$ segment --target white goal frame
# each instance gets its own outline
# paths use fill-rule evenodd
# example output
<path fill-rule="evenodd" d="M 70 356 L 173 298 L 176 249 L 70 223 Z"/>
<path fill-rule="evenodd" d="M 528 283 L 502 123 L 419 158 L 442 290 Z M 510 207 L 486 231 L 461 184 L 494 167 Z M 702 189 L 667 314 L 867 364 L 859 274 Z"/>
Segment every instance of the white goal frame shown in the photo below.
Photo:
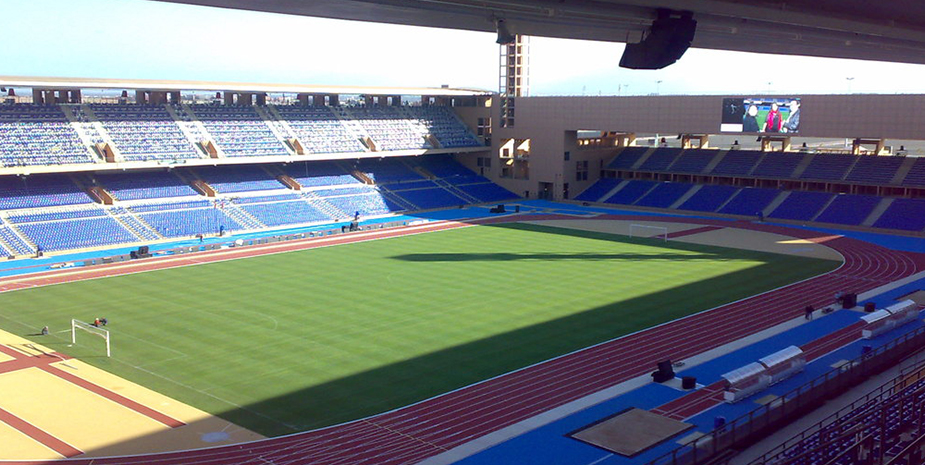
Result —
<path fill-rule="evenodd" d="M 657 238 L 661 237 L 664 242 L 668 242 L 668 236 L 669 232 L 667 227 L 661 226 L 656 226 L 632 223 L 629 227 L 629 237 Z M 662 232 L 661 234 L 657 234 L 653 236 L 645 235 L 641 234 L 641 232 L 634 235 L 634 231 L 638 229 L 641 230 L 647 230 L 645 229 L 653 230 L 657 230 Z"/>
<path fill-rule="evenodd" d="M 89 333 L 95 335 L 104 339 L 106 344 L 106 356 L 111 358 L 110 337 L 110 332 L 107 330 L 79 320 L 73 319 L 71 321 L 71 340 L 72 344 L 76 344 L 76 337 L 77 329 L 80 329 Z"/>

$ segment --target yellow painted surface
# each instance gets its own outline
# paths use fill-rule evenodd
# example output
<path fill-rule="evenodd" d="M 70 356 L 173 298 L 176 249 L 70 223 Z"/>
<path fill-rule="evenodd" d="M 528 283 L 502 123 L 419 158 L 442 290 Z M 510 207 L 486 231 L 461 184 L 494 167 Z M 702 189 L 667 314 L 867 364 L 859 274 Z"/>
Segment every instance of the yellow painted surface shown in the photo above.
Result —
<path fill-rule="evenodd" d="M 8 361 L 14 360 L 14 358 L 5 354 L 1 352 L 0 353 L 0 363 Z"/>
<path fill-rule="evenodd" d="M 0 421 L 0 444 L 2 444 L 2 452 L 0 452 L 0 459 L 11 460 L 44 459 L 48 460 L 53 459 L 61 459 L 63 456 L 46 447 L 23 433 Z"/>
<path fill-rule="evenodd" d="M 58 377 L 35 368 L 29 368 L 0 376 L 0 407 L 19 417 L 80 450 L 87 451 L 135 439 L 142 436 L 153 434 L 168 427 L 149 418 L 75 385 Z"/>

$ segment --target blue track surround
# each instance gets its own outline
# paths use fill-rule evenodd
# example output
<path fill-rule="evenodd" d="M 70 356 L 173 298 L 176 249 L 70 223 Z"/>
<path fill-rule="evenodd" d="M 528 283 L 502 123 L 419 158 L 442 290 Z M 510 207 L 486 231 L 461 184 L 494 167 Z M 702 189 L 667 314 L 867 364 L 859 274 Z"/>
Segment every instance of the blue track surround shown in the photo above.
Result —
<path fill-rule="evenodd" d="M 920 319 L 871 340 L 858 340 L 807 364 L 805 372 L 735 404 L 721 404 L 684 421 L 694 424 L 696 428 L 684 432 L 630 458 L 617 455 L 569 437 L 569 433 L 633 407 L 651 409 L 683 396 L 686 392 L 658 384 L 650 383 L 509 439 L 456 462 L 462 465 L 495 465 L 501 463 L 540 465 L 642 465 L 678 447 L 678 441 L 696 431 L 706 433 L 712 429 L 715 417 L 722 416 L 731 420 L 757 408 L 754 398 L 772 394 L 781 395 L 828 371 L 835 362 L 859 357 L 864 346 L 878 347 L 924 324 Z M 857 322 L 863 313 L 841 309 L 822 318 L 807 322 L 765 339 L 677 373 L 678 376 L 695 376 L 699 384 L 708 385 L 721 379 L 719 375 L 790 345 L 802 345 Z M 582 218 L 606 214 L 683 218 L 706 218 L 710 217 L 633 211 L 597 206 L 588 206 L 539 200 L 525 200 L 509 204 L 521 206 L 521 214 L 527 217 L 536 214 L 558 213 Z M 126 253 L 138 247 L 122 247 L 109 250 L 0 263 L 0 277 L 46 270 L 50 264 Z M 925 252 L 925 239 L 872 233 L 771 223 L 780 226 L 799 228 L 846 236 L 898 250 Z M 363 221 L 363 226 L 399 221 L 425 221 L 464 220 L 492 216 L 484 205 L 381 218 Z M 924 278 L 868 299 L 881 307 L 894 303 L 897 298 L 925 287 Z M 336 223 L 237 235 L 231 239 L 253 239 L 270 235 L 291 234 L 337 228 L 348 223 Z M 158 244 L 151 249 L 160 250 L 200 244 L 197 239 Z M 227 238 L 206 238 L 205 243 L 228 242 Z"/>

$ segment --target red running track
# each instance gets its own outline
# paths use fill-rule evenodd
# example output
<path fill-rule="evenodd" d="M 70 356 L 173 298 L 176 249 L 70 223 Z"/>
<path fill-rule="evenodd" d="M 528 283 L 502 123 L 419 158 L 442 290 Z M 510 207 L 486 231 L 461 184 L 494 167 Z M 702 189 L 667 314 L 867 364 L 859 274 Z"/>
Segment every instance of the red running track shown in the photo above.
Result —
<path fill-rule="evenodd" d="M 597 219 L 676 222 L 764 231 L 820 242 L 842 254 L 846 263 L 834 272 L 710 310 L 572 353 L 399 409 L 368 418 L 326 428 L 244 444 L 162 454 L 92 459 L 92 464 L 250 464 L 385 465 L 412 464 L 553 408 L 646 373 L 660 360 L 686 358 L 802 315 L 805 305 L 826 306 L 836 291 L 862 292 L 897 280 L 925 269 L 925 255 L 891 250 L 855 239 L 775 226 L 714 220 L 626 215 L 607 215 Z M 498 217 L 471 222 L 476 225 L 514 221 L 512 217 Z M 557 219 L 576 219 L 565 215 L 533 215 L 530 220 Z M 409 228 L 405 231 L 380 231 L 384 237 L 416 232 L 422 228 Z M 374 234 L 344 236 L 343 242 L 379 237 Z M 461 224 L 443 222 L 429 226 L 435 230 L 455 227 Z M 68 463 L 91 465 L 91 459 L 69 459 Z M 192 256 L 203 262 L 205 255 Z"/>

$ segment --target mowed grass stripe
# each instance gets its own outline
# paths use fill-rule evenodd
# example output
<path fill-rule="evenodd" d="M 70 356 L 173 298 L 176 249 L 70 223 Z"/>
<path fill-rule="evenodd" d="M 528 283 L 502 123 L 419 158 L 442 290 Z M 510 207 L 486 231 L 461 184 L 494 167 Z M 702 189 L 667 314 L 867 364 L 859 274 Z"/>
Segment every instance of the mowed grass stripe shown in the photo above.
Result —
<path fill-rule="evenodd" d="M 85 335 L 76 347 L 68 347 L 67 334 L 36 340 L 190 404 L 269 436 L 342 422 L 398 407 L 577 349 L 835 269 L 837 262 L 689 244 L 656 241 L 535 225 L 512 224 L 468 228 L 102 279 L 0 294 L 0 325 L 13 332 L 26 335 L 47 324 L 54 329 L 67 329 L 70 318 L 108 317 L 113 335 L 113 360 L 101 357 L 101 342 Z"/>

